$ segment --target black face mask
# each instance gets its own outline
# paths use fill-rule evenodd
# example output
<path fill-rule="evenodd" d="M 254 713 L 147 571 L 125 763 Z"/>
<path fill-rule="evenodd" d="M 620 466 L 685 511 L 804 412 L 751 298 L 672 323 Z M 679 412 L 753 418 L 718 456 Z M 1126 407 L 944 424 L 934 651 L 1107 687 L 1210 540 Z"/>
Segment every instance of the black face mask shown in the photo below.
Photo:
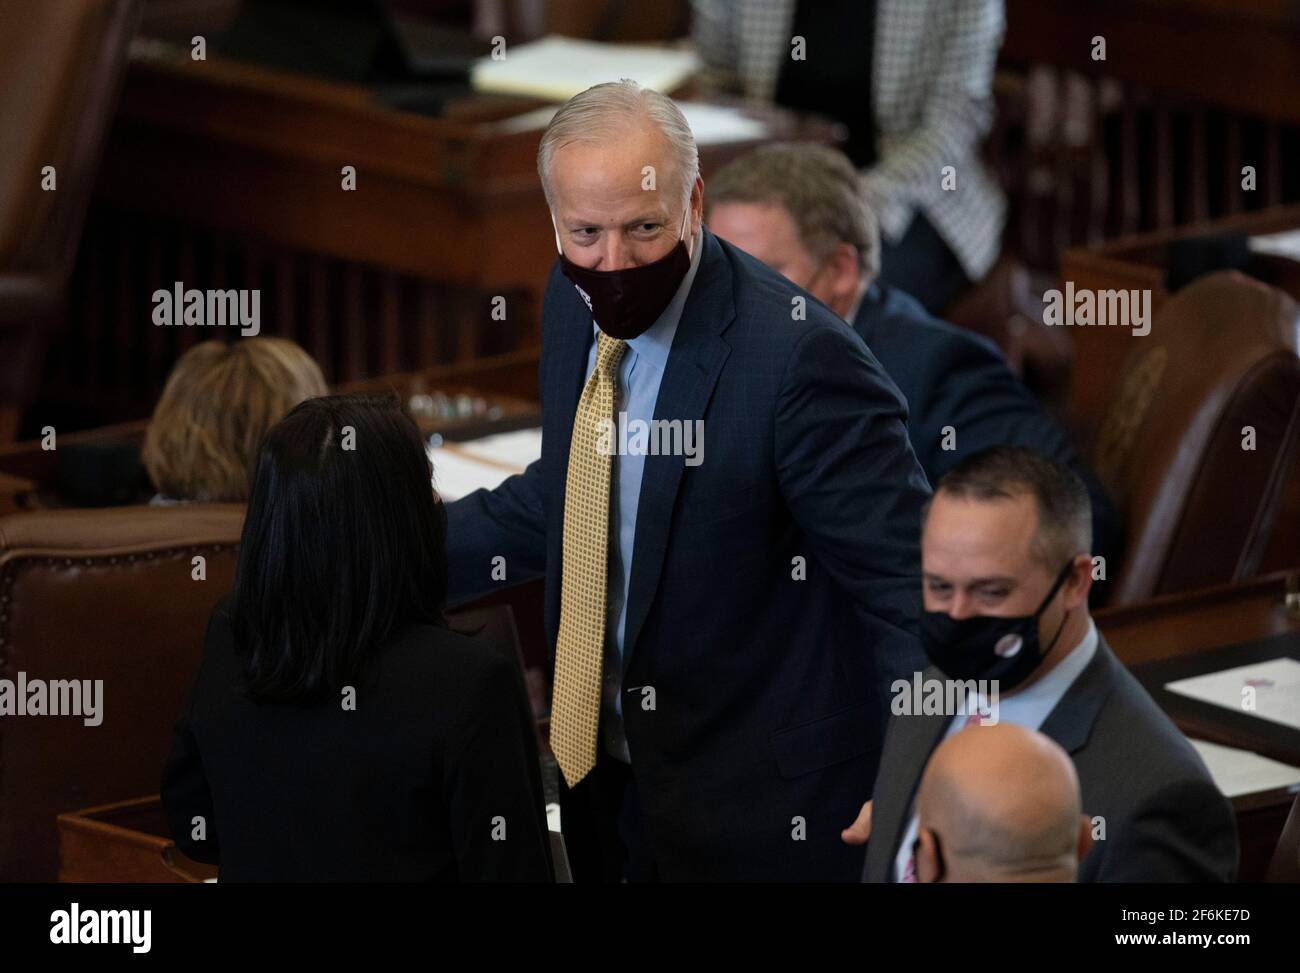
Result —
<path fill-rule="evenodd" d="M 1056 644 L 1065 623 L 1065 616 L 1047 649 L 1040 651 L 1038 630 L 1040 617 L 1072 570 L 1072 561 L 1064 566 L 1052 587 L 1033 615 L 1016 617 L 973 616 L 957 620 L 944 612 L 923 612 L 920 621 L 921 642 L 929 659 L 947 678 L 955 680 L 997 680 L 1000 692 L 1007 692 L 1024 682 Z"/>
<path fill-rule="evenodd" d="M 669 304 L 689 269 L 692 260 L 684 241 L 685 218 L 681 236 L 672 250 L 662 258 L 649 264 L 608 271 L 597 271 L 577 266 L 564 255 L 557 233 L 556 240 L 562 272 L 575 286 L 587 305 L 600 329 L 611 337 L 624 340 L 636 338 L 651 326 Z"/>

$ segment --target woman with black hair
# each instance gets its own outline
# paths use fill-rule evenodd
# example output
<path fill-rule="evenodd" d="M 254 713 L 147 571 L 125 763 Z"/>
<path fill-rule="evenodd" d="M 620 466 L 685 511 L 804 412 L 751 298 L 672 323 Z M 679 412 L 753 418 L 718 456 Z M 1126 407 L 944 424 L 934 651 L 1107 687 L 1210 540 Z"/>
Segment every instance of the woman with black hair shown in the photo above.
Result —
<path fill-rule="evenodd" d="M 517 667 L 486 645 L 451 632 L 441 617 L 446 588 L 445 512 L 431 489 L 430 466 L 417 428 L 395 399 L 378 396 L 333 396 L 305 400 L 269 431 L 261 448 L 243 533 L 233 595 L 218 605 L 208 625 L 203 661 L 175 735 L 162 786 L 164 806 L 178 847 L 194 859 L 219 864 L 222 881 L 550 881 L 552 875 L 535 732 Z"/>

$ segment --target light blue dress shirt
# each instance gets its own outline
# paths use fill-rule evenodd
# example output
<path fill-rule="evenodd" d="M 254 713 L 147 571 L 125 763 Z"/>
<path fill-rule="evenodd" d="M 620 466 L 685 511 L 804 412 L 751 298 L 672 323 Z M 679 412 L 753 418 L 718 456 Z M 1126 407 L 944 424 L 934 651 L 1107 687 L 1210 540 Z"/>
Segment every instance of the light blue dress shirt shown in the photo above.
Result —
<path fill-rule="evenodd" d="M 1089 617 L 1088 629 L 1080 643 L 1048 673 L 1024 690 L 998 700 L 997 713 L 998 721 L 1038 730 L 1094 656 L 1098 643 L 1098 636 L 1094 621 Z M 895 881 L 902 881 L 909 861 L 919 828 L 917 815 L 913 807 L 907 830 L 898 849 L 895 862 Z M 979 694 L 972 694 L 967 700 L 966 713 L 988 712 L 988 701 Z M 954 716 L 945 734 L 945 740 L 966 726 L 967 715 Z"/>
<path fill-rule="evenodd" d="M 631 760 L 623 726 L 621 690 L 626 604 L 634 547 L 636 521 L 645 460 L 643 455 L 617 455 L 613 455 L 610 507 L 611 524 L 618 525 L 611 532 L 607 581 L 607 606 L 601 727 L 605 751 L 628 764 Z M 626 421 L 653 419 L 660 386 L 680 318 L 700 262 L 702 238 L 698 232 L 694 238 L 690 267 L 675 294 L 657 320 L 640 336 L 627 342 L 628 347 L 620 363 L 618 397 L 615 402 L 615 421 L 619 411 L 626 413 Z M 598 329 L 594 322 L 586 372 L 588 379 L 595 367 Z"/>

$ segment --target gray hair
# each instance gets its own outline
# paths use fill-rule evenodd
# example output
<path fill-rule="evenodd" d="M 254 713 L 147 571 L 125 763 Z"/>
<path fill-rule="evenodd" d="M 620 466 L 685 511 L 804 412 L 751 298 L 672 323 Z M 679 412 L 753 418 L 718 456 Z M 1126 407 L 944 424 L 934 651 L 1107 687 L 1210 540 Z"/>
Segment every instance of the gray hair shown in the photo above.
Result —
<path fill-rule="evenodd" d="M 548 204 L 553 210 L 553 200 L 550 177 L 554 155 L 561 148 L 572 143 L 596 143 L 624 134 L 628 125 L 646 121 L 652 122 L 667 140 L 675 166 L 683 209 L 689 204 L 690 196 L 699 174 L 698 150 L 693 135 L 682 112 L 671 99 L 654 90 L 641 88 L 635 81 L 625 79 L 596 85 L 574 96 L 558 109 L 542 136 L 538 152 L 538 172 Z"/>
<path fill-rule="evenodd" d="M 763 146 L 731 161 L 709 181 L 708 207 L 724 203 L 776 204 L 784 208 L 796 225 L 802 246 L 818 264 L 826 260 L 840 243 L 848 243 L 857 251 L 861 273 L 870 280 L 878 274 L 880 243 L 875 215 L 866 201 L 857 172 L 845 154 L 827 146 L 805 143 L 782 143 Z"/>

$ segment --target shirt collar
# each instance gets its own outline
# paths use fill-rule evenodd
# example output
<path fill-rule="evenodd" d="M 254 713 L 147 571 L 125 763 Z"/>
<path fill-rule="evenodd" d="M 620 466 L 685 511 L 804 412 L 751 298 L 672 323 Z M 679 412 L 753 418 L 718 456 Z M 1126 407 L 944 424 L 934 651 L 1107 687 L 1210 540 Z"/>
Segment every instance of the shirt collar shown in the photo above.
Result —
<path fill-rule="evenodd" d="M 643 358 L 661 371 L 665 369 L 675 334 L 700 263 L 704 240 L 702 232 L 697 232 L 692 247 L 692 255 L 689 268 L 673 297 L 655 322 L 638 337 L 628 340 L 627 344 L 638 358 Z M 600 333 L 599 327 L 593 322 L 593 342 Z"/>
<path fill-rule="evenodd" d="M 1057 665 L 1028 687 L 1011 695 L 998 698 L 998 721 L 1038 729 L 1095 655 L 1099 640 L 1094 621 L 1089 617 L 1087 630 L 1078 644 Z"/>

